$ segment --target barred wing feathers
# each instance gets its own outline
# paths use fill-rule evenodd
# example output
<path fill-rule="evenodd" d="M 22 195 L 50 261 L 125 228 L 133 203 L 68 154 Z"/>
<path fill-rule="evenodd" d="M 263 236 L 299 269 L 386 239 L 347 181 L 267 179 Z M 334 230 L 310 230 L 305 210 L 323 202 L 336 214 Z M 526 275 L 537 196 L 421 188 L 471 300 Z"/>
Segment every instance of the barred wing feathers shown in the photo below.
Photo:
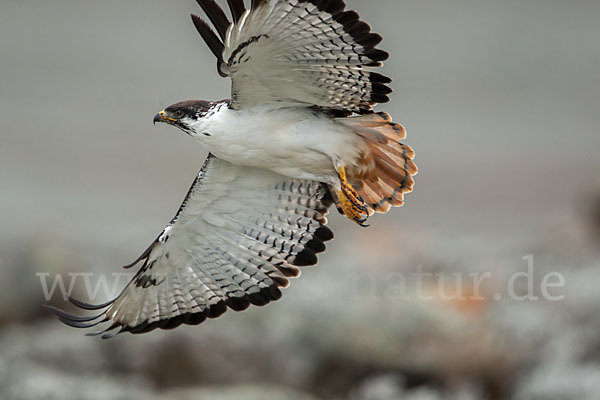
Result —
<path fill-rule="evenodd" d="M 355 11 L 345 11 L 345 3 L 341 0 L 269 0 L 253 1 L 250 9 L 246 10 L 243 0 L 228 0 L 233 20 L 231 24 L 221 7 L 213 0 L 197 0 L 215 28 L 216 34 L 201 17 L 191 15 L 196 27 L 218 59 L 218 68 L 220 75 L 232 77 L 232 106 L 239 109 L 261 104 L 268 104 L 276 106 L 317 106 L 322 108 L 361 113 L 369 112 L 375 104 L 388 102 L 391 90 L 387 85 L 392 80 L 373 71 L 371 67 L 379 67 L 389 54 L 375 47 L 383 40 L 379 34 L 371 33 L 370 26 L 361 20 Z"/>
<path fill-rule="evenodd" d="M 139 271 L 116 299 L 105 304 L 91 305 L 71 298 L 73 304 L 87 310 L 103 310 L 99 315 L 88 317 L 77 316 L 49 306 L 64 324 L 85 329 L 105 322 L 106 328 L 99 333 L 109 338 L 121 332 L 143 333 L 158 328 L 169 329 L 184 324 L 199 324 L 207 318 L 217 318 L 229 308 L 240 312 L 252 304 L 262 306 L 281 297 L 280 287 L 286 287 L 289 283 L 288 278 L 300 276 L 300 267 L 317 264 L 317 254 L 325 250 L 324 242 L 333 238 L 332 232 L 325 226 L 327 213 L 332 202 L 327 186 L 317 182 L 292 180 L 264 170 L 238 167 L 225 161 L 209 156 L 176 216 L 171 223 L 131 267 L 141 264 Z"/>

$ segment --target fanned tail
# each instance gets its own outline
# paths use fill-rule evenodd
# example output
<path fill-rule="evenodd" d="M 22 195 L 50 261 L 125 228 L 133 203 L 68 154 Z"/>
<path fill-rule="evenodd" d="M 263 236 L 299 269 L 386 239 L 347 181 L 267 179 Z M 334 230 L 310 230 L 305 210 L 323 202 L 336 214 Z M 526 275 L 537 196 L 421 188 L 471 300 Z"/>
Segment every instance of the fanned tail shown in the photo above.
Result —
<path fill-rule="evenodd" d="M 400 142 L 406 137 L 406 132 L 403 126 L 393 122 L 389 114 L 385 113 L 374 113 L 340 119 L 340 122 L 348 126 L 365 141 L 366 147 L 356 167 L 349 171 L 349 178 L 353 186 L 367 205 L 369 216 L 375 213 L 388 213 L 392 207 L 402 206 L 404 202 L 404 195 L 412 191 L 414 184 L 413 176 L 417 175 L 418 169 L 413 160 L 415 154 L 412 148 Z"/>

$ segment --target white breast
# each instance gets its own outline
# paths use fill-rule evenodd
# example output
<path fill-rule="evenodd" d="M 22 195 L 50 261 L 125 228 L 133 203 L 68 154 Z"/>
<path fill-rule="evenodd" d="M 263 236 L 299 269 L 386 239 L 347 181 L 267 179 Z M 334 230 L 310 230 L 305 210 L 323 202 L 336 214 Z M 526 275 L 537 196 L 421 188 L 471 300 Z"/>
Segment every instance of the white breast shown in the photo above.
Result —
<path fill-rule="evenodd" d="M 294 108 L 293 109 L 238 111 L 223 107 L 218 111 L 198 122 L 193 128 L 200 133 L 194 136 L 214 155 L 237 165 L 264 168 L 293 178 L 318 180 L 325 182 L 334 182 L 337 178 L 332 159 L 337 158 L 351 163 L 359 156 L 360 142 L 356 136 L 345 127 L 322 115 L 316 115 L 308 109 Z"/>

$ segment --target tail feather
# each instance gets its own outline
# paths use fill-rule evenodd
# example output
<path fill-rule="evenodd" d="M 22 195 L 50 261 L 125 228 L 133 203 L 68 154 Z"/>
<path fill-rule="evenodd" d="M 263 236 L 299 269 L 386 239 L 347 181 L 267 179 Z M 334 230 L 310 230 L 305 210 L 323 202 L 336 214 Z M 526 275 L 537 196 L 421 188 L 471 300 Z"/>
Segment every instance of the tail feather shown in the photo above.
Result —
<path fill-rule="evenodd" d="M 358 135 L 363 138 L 367 148 L 354 170 L 349 171 L 351 182 L 366 203 L 369 209 L 369 215 L 376 213 L 388 213 L 392 207 L 402 206 L 404 202 L 404 195 L 412 191 L 414 184 L 413 176 L 417 174 L 418 169 L 413 160 L 416 153 L 408 146 L 399 142 L 406 137 L 406 132 L 403 126 L 392 121 L 388 113 L 375 113 L 342 119 L 341 122 L 348 126 Z"/>

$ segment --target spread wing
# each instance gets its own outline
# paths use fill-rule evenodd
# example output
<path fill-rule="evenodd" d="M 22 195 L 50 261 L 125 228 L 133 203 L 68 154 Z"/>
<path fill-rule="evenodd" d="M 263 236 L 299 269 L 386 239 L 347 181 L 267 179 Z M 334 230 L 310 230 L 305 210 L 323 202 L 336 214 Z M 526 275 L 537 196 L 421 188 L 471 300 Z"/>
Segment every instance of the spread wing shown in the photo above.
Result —
<path fill-rule="evenodd" d="M 319 182 L 293 180 L 259 169 L 237 167 L 225 161 L 209 156 L 176 216 L 171 223 L 131 267 L 141 264 L 141 268 L 117 298 L 105 304 L 91 305 L 71 298 L 73 304 L 85 310 L 102 310 L 100 314 L 89 317 L 73 315 L 52 307 L 48 307 L 67 325 L 86 328 L 104 323 L 108 326 L 99 333 L 109 338 L 121 332 L 143 333 L 158 328 L 169 329 L 184 324 L 199 324 L 207 318 L 216 318 L 230 308 L 240 312 L 252 304 L 262 306 L 281 297 L 280 287 L 287 287 L 289 277 L 296 277 L 301 273 L 298 267 L 312 265 L 317 262 L 316 254 L 325 250 L 324 242 L 333 238 L 332 232 L 325 226 L 328 209 L 332 202 L 327 187 Z"/>
<path fill-rule="evenodd" d="M 317 106 L 322 108 L 361 113 L 369 112 L 375 104 L 389 101 L 388 95 L 392 91 L 386 84 L 391 83 L 390 79 L 372 71 L 372 67 L 379 67 L 389 54 L 376 48 L 383 38 L 379 34 L 371 33 L 369 25 L 361 21 L 356 11 L 345 11 L 344 0 L 253 0 L 250 10 L 246 10 L 244 0 L 228 0 L 233 21 L 230 23 L 222 8 L 213 0 L 197 0 L 216 29 L 216 34 L 207 23 L 196 15 L 191 15 L 196 27 L 218 60 L 218 71 L 223 76 L 232 77 L 232 106 L 237 109 L 247 108 L 260 104 L 268 104 L 272 106 Z"/>

